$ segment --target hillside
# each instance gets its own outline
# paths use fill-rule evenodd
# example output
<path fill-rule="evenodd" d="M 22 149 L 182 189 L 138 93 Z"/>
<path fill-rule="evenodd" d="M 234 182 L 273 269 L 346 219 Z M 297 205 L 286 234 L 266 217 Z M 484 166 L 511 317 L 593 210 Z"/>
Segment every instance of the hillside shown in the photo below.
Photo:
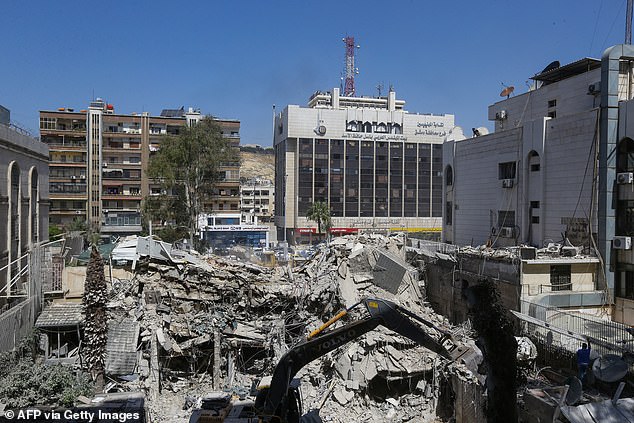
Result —
<path fill-rule="evenodd" d="M 258 177 L 264 179 L 268 179 L 274 182 L 275 168 L 275 159 L 274 154 L 265 153 L 266 150 L 261 150 L 261 152 L 240 151 L 241 160 L 242 160 L 240 172 L 241 178 L 249 179 Z"/>

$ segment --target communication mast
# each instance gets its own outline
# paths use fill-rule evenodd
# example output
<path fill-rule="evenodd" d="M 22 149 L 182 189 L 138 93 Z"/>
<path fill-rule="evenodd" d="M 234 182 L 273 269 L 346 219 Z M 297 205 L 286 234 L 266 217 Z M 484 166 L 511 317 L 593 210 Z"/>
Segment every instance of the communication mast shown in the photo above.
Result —
<path fill-rule="evenodd" d="M 348 36 L 342 39 L 346 46 L 345 60 L 344 64 L 345 82 L 343 93 L 344 96 L 355 96 L 355 82 L 354 80 L 355 74 L 358 74 L 358 70 L 355 66 L 355 50 L 361 47 L 355 44 L 354 37 Z"/>

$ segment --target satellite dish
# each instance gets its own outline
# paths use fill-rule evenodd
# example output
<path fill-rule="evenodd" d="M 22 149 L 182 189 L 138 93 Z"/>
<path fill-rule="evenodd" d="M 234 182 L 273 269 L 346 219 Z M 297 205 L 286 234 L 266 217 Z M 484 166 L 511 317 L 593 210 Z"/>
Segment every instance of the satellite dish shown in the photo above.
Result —
<path fill-rule="evenodd" d="M 604 382 L 611 383 L 621 380 L 628 373 L 628 366 L 619 355 L 611 354 L 605 354 L 605 355 L 595 360 L 592 366 L 592 372 L 596 378 Z"/>
<path fill-rule="evenodd" d="M 543 69 L 540 73 L 545 73 L 551 71 L 560 67 L 560 62 L 558 61 L 553 61 Z"/>
<path fill-rule="evenodd" d="M 500 94 L 501 97 L 505 97 L 509 98 L 511 94 L 512 94 L 514 90 L 514 86 L 509 86 L 505 88 L 504 88 Z"/>
<path fill-rule="evenodd" d="M 479 127 L 477 128 L 476 128 L 480 134 L 480 136 L 486 135 L 490 133 L 489 132 L 488 128 L 484 127 Z"/>

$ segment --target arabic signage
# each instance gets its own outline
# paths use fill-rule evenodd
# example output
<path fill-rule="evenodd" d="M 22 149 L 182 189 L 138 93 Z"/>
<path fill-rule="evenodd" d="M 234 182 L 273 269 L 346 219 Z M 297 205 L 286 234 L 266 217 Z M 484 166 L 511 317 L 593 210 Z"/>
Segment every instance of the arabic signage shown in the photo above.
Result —
<path fill-rule="evenodd" d="M 380 141 L 407 141 L 407 137 L 403 135 L 397 134 L 380 134 L 372 133 L 350 132 L 342 134 L 342 138 L 347 139 L 371 140 Z"/>
<path fill-rule="evenodd" d="M 415 130 L 415 135 L 425 135 L 445 137 L 447 133 L 444 129 L 444 122 L 418 122 L 417 125 L 418 129 Z"/>

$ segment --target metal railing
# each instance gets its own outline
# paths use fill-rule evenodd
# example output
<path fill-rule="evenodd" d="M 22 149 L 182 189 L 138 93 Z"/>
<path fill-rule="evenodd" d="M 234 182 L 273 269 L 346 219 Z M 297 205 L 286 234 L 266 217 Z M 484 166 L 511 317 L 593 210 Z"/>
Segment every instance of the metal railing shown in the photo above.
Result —
<path fill-rule="evenodd" d="M 429 253 L 434 253 L 453 254 L 459 252 L 459 247 L 455 245 L 441 242 L 413 238 L 409 238 L 409 242 L 411 242 L 411 247 L 418 249 L 427 251 Z"/>
<path fill-rule="evenodd" d="M 631 327 L 609 320 L 609 315 L 597 315 L 563 310 L 559 308 L 537 304 L 524 300 L 520 300 L 522 313 L 529 316 L 532 320 L 526 321 L 523 327 L 524 334 L 535 338 L 546 345 L 574 352 L 580 347 L 581 342 L 590 341 L 594 349 L 601 354 L 611 353 L 620 355 L 624 353 L 634 353 L 634 337 L 627 330 Z"/>

